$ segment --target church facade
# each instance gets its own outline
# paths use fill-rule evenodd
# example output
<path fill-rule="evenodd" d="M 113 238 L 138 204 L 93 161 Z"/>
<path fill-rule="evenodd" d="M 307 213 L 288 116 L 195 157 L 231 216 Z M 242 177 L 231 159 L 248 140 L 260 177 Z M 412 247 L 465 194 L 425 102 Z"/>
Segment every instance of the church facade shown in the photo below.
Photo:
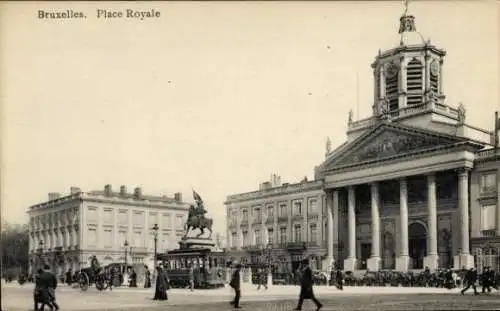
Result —
<path fill-rule="evenodd" d="M 414 17 L 405 13 L 400 20 L 401 45 L 384 52 L 380 51 L 372 65 L 374 82 L 373 114 L 368 118 L 354 121 L 350 112 L 347 127 L 347 140 L 333 151 L 328 140 L 324 162 L 316 167 L 314 181 L 298 183 L 293 196 L 305 198 L 305 214 L 301 216 L 302 228 L 310 228 L 310 222 L 317 222 L 321 233 L 315 255 L 323 269 L 335 263 L 346 271 L 390 269 L 401 271 L 414 269 L 448 267 L 469 267 L 480 264 L 486 258 L 477 256 L 482 249 L 489 248 L 488 264 L 500 268 L 499 253 L 492 250 L 500 248 L 500 152 L 498 141 L 499 119 L 496 113 L 494 131 L 478 128 L 467 123 L 465 107 L 461 104 L 456 107 L 447 104 L 442 87 L 445 51 L 424 40 L 416 30 Z M 238 238 L 242 236 L 242 210 L 258 208 L 258 225 L 274 234 L 284 230 L 290 234 L 281 242 L 292 243 L 302 242 L 305 250 L 311 238 L 304 234 L 294 237 L 294 220 L 286 222 L 267 221 L 264 206 L 279 206 L 280 202 L 290 202 L 286 216 L 294 218 L 292 194 L 288 194 L 290 186 L 277 185 L 250 193 L 228 196 L 226 204 L 229 217 L 227 237 L 233 237 L 233 250 L 242 252 L 243 248 Z M 318 218 L 310 218 L 307 200 L 311 196 L 319 198 Z M 249 238 L 252 243 L 268 244 L 267 249 L 284 248 L 267 240 Z"/>

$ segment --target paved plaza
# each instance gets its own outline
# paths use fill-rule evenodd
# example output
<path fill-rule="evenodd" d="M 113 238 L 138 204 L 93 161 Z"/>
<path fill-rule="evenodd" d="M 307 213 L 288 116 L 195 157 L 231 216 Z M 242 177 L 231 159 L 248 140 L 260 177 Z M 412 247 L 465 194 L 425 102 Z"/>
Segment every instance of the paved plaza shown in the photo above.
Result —
<path fill-rule="evenodd" d="M 490 295 L 475 296 L 470 292 L 464 296 L 460 295 L 459 290 L 450 290 L 431 288 L 359 287 L 347 287 L 343 292 L 331 287 L 317 287 L 316 292 L 319 299 L 323 301 L 325 311 L 342 310 L 434 310 L 438 309 L 459 310 L 500 310 L 500 294 L 495 292 Z M 212 290 L 198 290 L 191 292 L 187 290 L 175 289 L 169 291 L 169 300 L 162 302 L 152 301 L 153 289 L 132 288 L 119 288 L 112 291 L 98 292 L 94 287 L 85 292 L 62 285 L 57 291 L 57 297 L 63 311 L 68 310 L 82 311 L 87 310 L 162 310 L 183 311 L 198 310 L 202 307 L 203 311 L 232 310 L 228 302 L 232 297 L 232 291 L 227 288 Z M 255 286 L 246 286 L 243 291 L 242 306 L 245 310 L 258 311 L 293 310 L 295 306 L 299 287 L 289 286 L 276 286 L 268 290 L 257 291 Z M 32 294 L 33 286 L 29 284 L 21 287 L 17 284 L 10 284 L 2 287 L 2 311 L 32 310 Z M 312 302 L 306 301 L 303 310 L 315 310 Z"/>

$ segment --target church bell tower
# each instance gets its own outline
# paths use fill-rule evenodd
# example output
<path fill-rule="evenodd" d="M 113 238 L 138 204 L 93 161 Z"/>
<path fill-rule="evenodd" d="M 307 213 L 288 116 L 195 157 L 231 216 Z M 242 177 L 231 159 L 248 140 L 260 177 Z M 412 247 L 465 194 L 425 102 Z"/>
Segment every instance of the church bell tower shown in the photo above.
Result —
<path fill-rule="evenodd" d="M 430 43 L 430 40 L 425 40 L 417 30 L 414 16 L 408 13 L 408 0 L 406 0 L 404 13 L 400 18 L 399 34 L 400 38 L 399 46 L 383 52 L 380 51 L 372 65 L 374 77 L 374 96 L 373 115 L 389 118 L 400 116 L 401 112 L 408 109 L 439 106 L 444 104 L 445 97 L 442 88 L 442 73 L 443 59 L 446 54 L 444 50 L 438 48 Z"/>

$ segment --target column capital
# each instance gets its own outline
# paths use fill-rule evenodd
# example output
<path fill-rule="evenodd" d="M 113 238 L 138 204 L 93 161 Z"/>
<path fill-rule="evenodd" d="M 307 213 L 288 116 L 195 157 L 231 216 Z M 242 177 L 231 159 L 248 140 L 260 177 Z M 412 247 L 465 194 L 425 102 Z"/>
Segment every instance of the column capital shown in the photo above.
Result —
<path fill-rule="evenodd" d="M 471 169 L 467 167 L 464 167 L 456 169 L 457 175 L 458 173 L 459 178 L 468 178 L 468 175 L 471 170 Z"/>
<path fill-rule="evenodd" d="M 426 174 L 425 174 L 427 178 L 427 181 L 430 182 L 434 182 L 436 179 L 436 174 L 435 172 L 431 172 Z"/>

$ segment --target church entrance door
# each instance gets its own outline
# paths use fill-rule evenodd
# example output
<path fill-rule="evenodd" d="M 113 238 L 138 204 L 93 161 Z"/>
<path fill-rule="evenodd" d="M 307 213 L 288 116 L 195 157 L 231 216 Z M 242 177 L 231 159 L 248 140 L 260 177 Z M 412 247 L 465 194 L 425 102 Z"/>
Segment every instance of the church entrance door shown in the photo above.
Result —
<path fill-rule="evenodd" d="M 414 222 L 409 225 L 409 253 L 411 261 L 410 265 L 411 269 L 423 269 L 423 262 L 426 255 L 427 249 L 427 231 L 424 225 L 418 222 Z"/>

